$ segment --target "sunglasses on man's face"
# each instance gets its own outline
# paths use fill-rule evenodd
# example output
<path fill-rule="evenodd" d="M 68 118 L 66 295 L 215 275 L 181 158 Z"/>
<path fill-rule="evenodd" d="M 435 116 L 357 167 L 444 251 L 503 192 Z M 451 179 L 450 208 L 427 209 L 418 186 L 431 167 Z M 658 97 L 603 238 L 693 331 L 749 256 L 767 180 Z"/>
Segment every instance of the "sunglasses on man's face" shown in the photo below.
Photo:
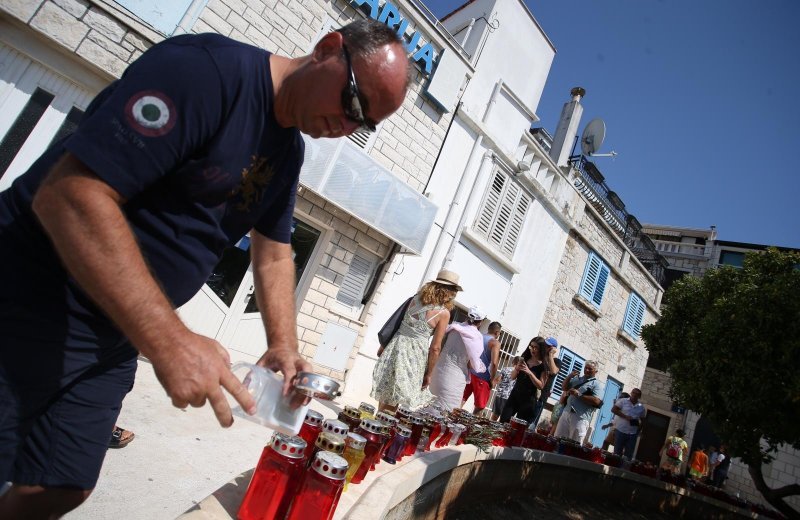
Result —
<path fill-rule="evenodd" d="M 348 71 L 348 81 L 341 93 L 341 103 L 345 116 L 350 120 L 361 125 L 354 131 L 359 132 L 374 132 L 376 128 L 375 124 L 366 120 L 360 99 L 360 94 L 352 67 L 350 55 L 345 45 L 342 46 Z"/>

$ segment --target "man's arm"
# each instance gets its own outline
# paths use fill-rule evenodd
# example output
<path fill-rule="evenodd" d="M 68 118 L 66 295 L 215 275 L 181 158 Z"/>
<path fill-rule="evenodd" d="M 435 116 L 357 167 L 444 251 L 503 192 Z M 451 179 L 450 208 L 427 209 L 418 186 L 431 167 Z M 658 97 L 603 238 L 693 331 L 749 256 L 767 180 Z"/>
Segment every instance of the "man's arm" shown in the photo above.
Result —
<path fill-rule="evenodd" d="M 629 420 L 631 418 L 630 416 L 623 413 L 621 408 L 615 403 L 612 407 L 611 411 L 612 413 L 613 414 Z"/>
<path fill-rule="evenodd" d="M 121 208 L 124 201 L 120 195 L 68 152 L 58 161 L 42 184 L 33 200 L 33 209 L 66 268 L 82 288 L 106 313 L 139 351 L 150 359 L 159 380 L 176 407 L 202 406 L 208 399 L 221 425 L 228 426 L 233 422 L 231 412 L 220 386 L 224 386 L 249 413 L 255 413 L 255 404 L 245 389 L 230 371 L 228 353 L 214 340 L 192 333 L 181 321 L 149 270 Z"/>
<path fill-rule="evenodd" d="M 312 371 L 312 365 L 299 355 L 298 347 L 295 305 L 295 266 L 292 256 L 291 245 L 271 240 L 255 230 L 251 230 L 251 250 L 254 280 L 254 291 L 267 335 L 268 347 L 256 364 L 284 374 L 284 395 L 289 392 L 292 379 L 298 371 Z"/>
<path fill-rule="evenodd" d="M 494 381 L 499 363 L 500 349 L 500 342 L 496 339 L 492 339 L 489 343 L 491 355 L 490 381 Z"/>

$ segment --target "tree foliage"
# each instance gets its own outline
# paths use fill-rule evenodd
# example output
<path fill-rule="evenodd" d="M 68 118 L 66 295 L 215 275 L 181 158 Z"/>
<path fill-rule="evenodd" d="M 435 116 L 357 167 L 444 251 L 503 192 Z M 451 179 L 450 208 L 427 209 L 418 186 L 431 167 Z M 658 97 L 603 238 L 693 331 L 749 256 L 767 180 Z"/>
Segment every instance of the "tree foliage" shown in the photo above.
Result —
<path fill-rule="evenodd" d="M 742 269 L 727 266 L 710 270 L 702 278 L 684 277 L 674 283 L 666 293 L 660 321 L 643 328 L 642 336 L 649 351 L 665 363 L 672 380 L 672 397 L 682 405 L 700 413 L 712 421 L 720 438 L 729 446 L 729 451 L 753 468 L 770 461 L 778 445 L 785 444 L 800 449 L 800 304 L 800 254 L 771 248 L 764 253 L 747 253 Z"/>

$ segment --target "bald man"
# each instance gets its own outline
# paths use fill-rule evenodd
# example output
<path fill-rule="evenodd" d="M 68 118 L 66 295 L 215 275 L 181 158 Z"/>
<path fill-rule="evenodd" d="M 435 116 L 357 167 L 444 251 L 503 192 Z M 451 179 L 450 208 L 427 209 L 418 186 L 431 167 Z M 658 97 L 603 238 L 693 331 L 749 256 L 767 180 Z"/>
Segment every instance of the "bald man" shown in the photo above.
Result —
<path fill-rule="evenodd" d="M 229 358 L 220 343 L 189 331 L 173 310 L 189 300 L 205 283 L 224 251 L 250 232 L 255 291 L 270 347 L 257 363 L 283 372 L 286 392 L 293 374 L 311 367 L 298 353 L 294 303 L 295 272 L 290 243 L 293 208 L 304 149 L 300 131 L 314 137 L 343 137 L 359 129 L 370 130 L 400 107 L 408 85 L 409 63 L 396 33 L 379 22 L 364 19 L 325 35 L 308 56 L 290 59 L 217 35 L 181 35 L 153 46 L 93 100 L 76 131 L 51 146 L 7 191 L 0 194 L 0 268 L 4 287 L 0 301 L 0 479 L 14 484 L 0 499 L 0 518 L 58 517 L 80 505 L 94 488 L 123 397 L 132 388 L 138 352 L 150 358 L 159 380 L 176 407 L 201 406 L 208 400 L 222 427 L 232 424 L 232 415 L 221 388 L 227 389 L 247 412 L 255 412 L 253 400 L 229 370 Z"/>

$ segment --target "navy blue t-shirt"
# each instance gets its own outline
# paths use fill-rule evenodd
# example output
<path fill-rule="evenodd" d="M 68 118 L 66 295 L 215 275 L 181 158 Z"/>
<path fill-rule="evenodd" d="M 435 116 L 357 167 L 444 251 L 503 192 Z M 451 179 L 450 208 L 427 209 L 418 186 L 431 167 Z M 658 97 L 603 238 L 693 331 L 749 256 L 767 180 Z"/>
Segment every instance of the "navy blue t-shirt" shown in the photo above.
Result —
<path fill-rule="evenodd" d="M 274 240 L 289 243 L 296 190 L 304 152 L 303 141 L 297 129 L 280 127 L 274 118 L 269 52 L 217 35 L 180 35 L 152 47 L 127 69 L 122 78 L 105 89 L 93 100 L 75 133 L 55 144 L 0 197 L 0 267 L 11 288 L 5 295 L 21 303 L 30 302 L 37 312 L 62 312 L 64 302 L 69 313 L 91 320 L 102 315 L 63 270 L 57 256 L 31 210 L 32 199 L 43 178 L 66 149 L 125 198 L 123 210 L 151 270 L 174 305 L 182 305 L 202 287 L 226 246 L 233 245 L 252 228 Z"/>

